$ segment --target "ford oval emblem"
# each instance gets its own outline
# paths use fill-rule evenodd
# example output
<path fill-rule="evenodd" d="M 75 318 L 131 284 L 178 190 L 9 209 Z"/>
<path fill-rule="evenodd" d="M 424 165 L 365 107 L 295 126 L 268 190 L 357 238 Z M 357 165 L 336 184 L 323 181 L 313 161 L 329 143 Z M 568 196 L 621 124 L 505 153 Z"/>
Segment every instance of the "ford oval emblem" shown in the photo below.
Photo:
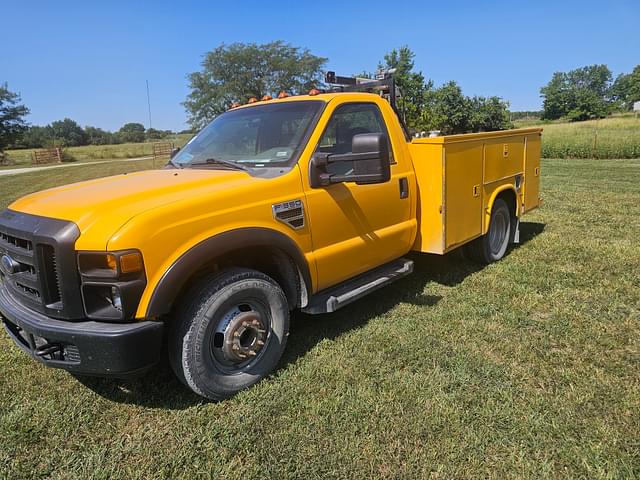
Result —
<path fill-rule="evenodd" d="M 4 271 L 9 274 L 13 274 L 20 270 L 20 264 L 13 259 L 9 256 L 5 254 L 1 257 L 0 262 Z"/>

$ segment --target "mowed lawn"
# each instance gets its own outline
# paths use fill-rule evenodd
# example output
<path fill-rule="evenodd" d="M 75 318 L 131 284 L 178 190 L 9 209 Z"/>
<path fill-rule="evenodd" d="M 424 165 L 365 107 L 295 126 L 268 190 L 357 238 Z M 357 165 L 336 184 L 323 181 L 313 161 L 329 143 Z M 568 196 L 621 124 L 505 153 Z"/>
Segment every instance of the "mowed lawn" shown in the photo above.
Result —
<path fill-rule="evenodd" d="M 415 256 L 417 273 L 334 314 L 321 316 L 294 315 L 287 352 L 278 370 L 269 379 L 225 402 L 208 404 L 176 382 L 165 364 L 137 381 L 96 380 L 82 384 L 68 374 L 39 365 L 15 348 L 4 333 L 0 337 L 0 478 L 373 478 L 498 478 L 545 477 L 568 478 L 632 478 L 640 476 L 640 160 L 544 160 L 542 172 L 543 207 L 528 216 L 522 226 L 522 244 L 497 264 L 482 268 L 466 262 L 455 252 L 445 257 Z M 22 194 L 65 182 L 141 168 L 144 162 L 78 167 L 0 178 L 0 203 L 3 207 Z"/>

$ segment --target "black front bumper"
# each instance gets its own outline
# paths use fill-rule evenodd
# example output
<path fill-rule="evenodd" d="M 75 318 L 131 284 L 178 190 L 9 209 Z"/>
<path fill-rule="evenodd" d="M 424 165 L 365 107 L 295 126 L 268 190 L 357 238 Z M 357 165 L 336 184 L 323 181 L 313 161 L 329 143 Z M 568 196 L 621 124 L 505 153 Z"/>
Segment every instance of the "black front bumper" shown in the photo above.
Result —
<path fill-rule="evenodd" d="M 37 360 L 49 366 L 60 368 L 79 374 L 102 376 L 127 377 L 143 371 L 157 363 L 160 357 L 163 331 L 163 322 L 143 321 L 131 323 L 111 323 L 92 321 L 67 321 L 54 319 L 23 306 L 14 299 L 0 282 L 0 313 L 6 330 L 19 347 Z"/>

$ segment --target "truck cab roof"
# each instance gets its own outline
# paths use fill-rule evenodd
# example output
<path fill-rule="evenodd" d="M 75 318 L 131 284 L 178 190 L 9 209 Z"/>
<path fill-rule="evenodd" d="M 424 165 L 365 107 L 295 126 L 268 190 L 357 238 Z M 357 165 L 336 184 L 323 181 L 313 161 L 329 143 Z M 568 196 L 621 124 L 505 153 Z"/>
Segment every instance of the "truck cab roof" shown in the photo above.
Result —
<path fill-rule="evenodd" d="M 348 97 L 356 101 L 371 101 L 372 98 L 380 98 L 378 94 L 363 92 L 323 92 L 312 95 L 308 94 L 300 95 L 293 95 L 282 98 L 275 98 L 268 100 L 261 100 L 250 103 L 243 104 L 234 108 L 234 109 L 251 107 L 268 104 L 298 101 L 320 100 L 326 102 L 328 102 L 336 98 L 343 98 Z"/>

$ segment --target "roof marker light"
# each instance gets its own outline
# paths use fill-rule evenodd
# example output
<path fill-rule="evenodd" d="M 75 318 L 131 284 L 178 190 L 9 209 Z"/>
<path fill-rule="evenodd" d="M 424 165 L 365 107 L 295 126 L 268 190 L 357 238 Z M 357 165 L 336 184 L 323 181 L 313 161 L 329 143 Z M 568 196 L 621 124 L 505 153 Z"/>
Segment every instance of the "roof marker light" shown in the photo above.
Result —
<path fill-rule="evenodd" d="M 230 109 L 233 109 L 238 107 L 242 105 L 241 104 L 237 102 L 235 102 L 231 104 Z"/>
<path fill-rule="evenodd" d="M 249 104 L 256 103 L 258 101 L 256 97 L 252 97 L 250 98 L 249 98 L 248 102 Z"/>
<path fill-rule="evenodd" d="M 272 99 L 273 98 L 269 95 L 264 95 L 261 99 L 261 101 L 268 101 Z"/>
<path fill-rule="evenodd" d="M 284 98 L 289 97 L 289 94 L 283 90 L 278 94 L 277 98 L 280 99 Z"/>
<path fill-rule="evenodd" d="M 321 93 L 320 90 L 316 89 L 317 88 L 312 88 L 308 93 L 308 95 L 313 96 L 317 95 Z"/>

